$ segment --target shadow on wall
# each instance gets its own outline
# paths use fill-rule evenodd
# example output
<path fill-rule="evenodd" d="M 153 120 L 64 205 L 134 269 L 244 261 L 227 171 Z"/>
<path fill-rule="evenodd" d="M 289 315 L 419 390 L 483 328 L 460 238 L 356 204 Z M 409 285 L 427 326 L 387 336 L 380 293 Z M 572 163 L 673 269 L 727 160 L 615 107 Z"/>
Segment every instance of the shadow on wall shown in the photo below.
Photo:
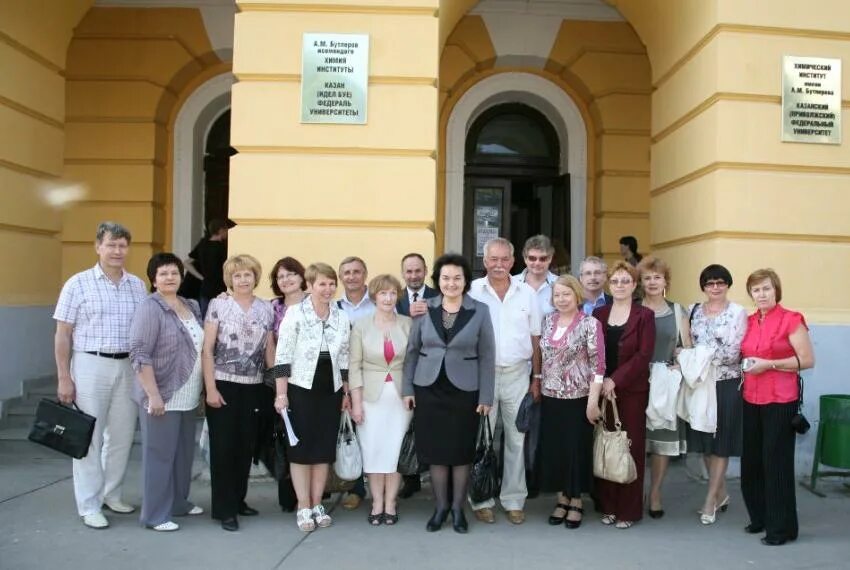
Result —
<path fill-rule="evenodd" d="M 0 400 L 20 396 L 23 381 L 55 374 L 55 363 L 53 355 L 53 342 L 55 326 L 52 318 L 54 305 L 34 306 L 0 307 L 0 344 L 4 349 L 4 354 L 9 356 L 0 360 Z"/>

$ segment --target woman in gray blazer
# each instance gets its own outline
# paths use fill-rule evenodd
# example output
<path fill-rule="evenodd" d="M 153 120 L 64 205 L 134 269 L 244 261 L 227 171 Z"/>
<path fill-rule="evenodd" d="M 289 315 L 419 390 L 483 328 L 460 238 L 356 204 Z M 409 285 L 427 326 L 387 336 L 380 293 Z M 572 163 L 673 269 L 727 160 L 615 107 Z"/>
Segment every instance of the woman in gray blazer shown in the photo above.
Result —
<path fill-rule="evenodd" d="M 432 278 L 442 294 L 428 300 L 428 313 L 413 319 L 404 365 L 403 384 L 404 401 L 408 408 L 415 408 L 415 437 L 419 462 L 429 464 L 436 508 L 425 529 L 430 532 L 439 531 L 451 508 L 454 531 L 461 533 L 467 532 L 468 526 L 463 510 L 471 465 L 475 452 L 475 438 L 479 420 L 476 414 L 486 415 L 494 402 L 495 340 L 488 307 L 466 295 L 472 279 L 471 269 L 467 260 L 458 254 L 444 254 L 435 263 Z M 449 506 L 448 487 L 450 475 L 453 486 L 453 499 Z"/>
<path fill-rule="evenodd" d="M 172 520 L 173 516 L 202 514 L 204 510 L 188 501 L 193 457 L 196 412 L 203 384 L 200 359 L 203 333 L 198 302 L 177 296 L 184 272 L 182 261 L 172 253 L 157 253 L 149 260 L 147 271 L 153 293 L 139 305 L 130 327 L 130 358 L 138 379 L 133 388 L 133 399 L 140 407 L 139 415 L 142 439 L 142 462 L 143 496 L 140 521 L 145 526 L 157 531 L 176 531 L 180 526 Z"/>

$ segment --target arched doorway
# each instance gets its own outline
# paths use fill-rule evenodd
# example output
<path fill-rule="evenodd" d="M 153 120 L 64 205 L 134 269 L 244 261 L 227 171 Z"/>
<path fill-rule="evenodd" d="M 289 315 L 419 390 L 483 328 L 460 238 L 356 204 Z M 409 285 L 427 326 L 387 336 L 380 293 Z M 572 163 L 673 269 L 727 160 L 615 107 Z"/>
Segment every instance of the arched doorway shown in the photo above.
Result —
<path fill-rule="evenodd" d="M 499 236 L 507 238 L 519 248 L 528 237 L 542 233 L 550 237 L 561 251 L 568 251 L 570 243 L 569 226 L 569 183 L 566 177 L 559 175 L 560 146 L 556 130 L 542 113 L 523 103 L 502 103 L 489 108 L 475 120 L 468 134 L 465 147 L 464 232 L 464 250 L 477 274 L 483 272 L 483 247 L 487 240 Z M 522 260 L 517 256 L 517 270 L 522 269 Z"/>
<path fill-rule="evenodd" d="M 557 134 L 558 154 L 557 174 L 563 177 L 564 184 L 569 190 L 568 196 L 569 206 L 567 221 L 569 264 L 574 275 L 581 261 L 586 255 L 587 201 L 587 129 L 580 110 L 569 94 L 556 84 L 537 74 L 521 72 L 505 72 L 486 77 L 469 88 L 452 108 L 446 130 L 446 148 L 444 247 L 445 251 L 463 251 L 467 225 L 464 218 L 466 210 L 466 148 L 467 136 L 478 118 L 492 108 L 505 103 L 520 103 L 542 114 Z"/>

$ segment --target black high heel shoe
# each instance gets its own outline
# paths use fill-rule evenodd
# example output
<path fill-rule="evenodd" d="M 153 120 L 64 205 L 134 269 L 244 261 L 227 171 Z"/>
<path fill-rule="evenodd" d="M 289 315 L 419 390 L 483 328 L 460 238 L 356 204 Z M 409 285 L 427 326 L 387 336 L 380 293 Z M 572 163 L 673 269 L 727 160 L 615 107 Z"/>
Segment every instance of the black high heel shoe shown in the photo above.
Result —
<path fill-rule="evenodd" d="M 564 503 L 558 502 L 556 505 L 555 509 L 553 509 L 553 514 L 549 516 L 548 520 L 548 524 L 554 526 L 558 525 L 563 524 L 566 518 L 569 505 Z M 561 508 L 564 512 L 563 516 L 557 517 L 554 512 Z"/>
<path fill-rule="evenodd" d="M 429 532 L 435 532 L 440 530 L 448 515 L 448 510 L 435 509 L 435 510 L 432 516 L 429 520 L 426 525 L 426 530 Z"/>
<path fill-rule="evenodd" d="M 468 532 L 468 523 L 462 508 L 460 509 L 452 509 L 451 513 L 452 515 L 452 525 L 455 532 L 459 533 L 464 534 Z"/>

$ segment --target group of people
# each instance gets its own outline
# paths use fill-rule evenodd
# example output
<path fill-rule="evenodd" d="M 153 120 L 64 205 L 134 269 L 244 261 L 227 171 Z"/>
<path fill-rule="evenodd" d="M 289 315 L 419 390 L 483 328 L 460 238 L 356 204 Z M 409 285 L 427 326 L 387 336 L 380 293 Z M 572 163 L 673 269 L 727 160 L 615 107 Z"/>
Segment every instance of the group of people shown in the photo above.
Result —
<path fill-rule="evenodd" d="M 549 523 L 578 529 L 585 515 L 584 498 L 592 495 L 603 524 L 626 530 L 642 518 L 645 507 L 651 518 L 663 517 L 662 487 L 670 458 L 689 452 L 703 453 L 710 484 L 698 520 L 708 526 L 730 505 L 725 476 L 730 457 L 741 457 L 742 491 L 750 518 L 747 533 L 765 533 L 764 544 L 776 545 L 797 538 L 792 417 L 797 412 L 797 372 L 814 366 L 813 352 L 804 317 L 781 306 L 780 276 L 768 268 L 752 272 L 745 285 L 757 308 L 751 316 L 727 297 L 733 276 L 721 265 L 708 265 L 698 277 L 704 300 L 686 307 L 666 300 L 671 268 L 652 254 L 614 263 L 610 269 L 598 256 L 583 259 L 578 278 L 549 272 L 553 249 L 547 236 L 529 237 L 521 252 L 526 269 L 514 276 L 515 247 L 503 237 L 489 240 L 482 251 L 486 275 L 474 280 L 467 257 L 447 252 L 434 262 L 431 288 L 424 284 L 428 269 L 422 254 L 410 253 L 401 260 L 402 281 L 387 273 L 368 280 L 367 264 L 357 256 L 343 259 L 337 270 L 324 263 L 303 264 L 290 256 L 278 260 L 269 276 L 275 299 L 268 303 L 254 293 L 263 276 L 259 261 L 249 255 L 231 255 L 221 267 L 227 293 L 210 300 L 204 316 L 197 303 L 176 294 L 184 277 L 184 263 L 170 252 L 152 255 L 147 270 L 151 293 L 123 268 L 131 234 L 120 224 L 102 223 L 96 232 L 97 265 L 72 277 L 63 288 L 55 313 L 59 399 L 97 417 L 90 454 L 74 463 L 74 486 L 79 514 L 90 528 L 108 527 L 102 508 L 123 514 L 134 510 L 120 495 L 137 415 L 142 429 L 143 471 L 142 525 L 160 531 L 178 530 L 177 517 L 205 512 L 189 501 L 196 409 L 204 397 L 210 438 L 212 514 L 226 531 L 239 529 L 238 517 L 258 514 L 246 501 L 250 466 L 263 416 L 286 414 L 298 441 L 285 442 L 291 481 L 279 486 L 281 507 L 296 511 L 297 528 L 309 532 L 333 523 L 322 504 L 343 411 L 355 421 L 372 502 L 366 521 L 373 526 L 397 524 L 401 477 L 396 470 L 404 436 L 412 428 L 419 463 L 429 469 L 435 509 L 425 528 L 437 532 L 450 515 L 455 532 L 469 530 L 464 510 L 481 417 L 500 425 L 504 438 L 499 502 L 513 525 L 525 522 L 527 436 L 517 428 L 516 419 L 527 393 L 540 405 L 540 435 L 533 467 L 541 491 L 558 494 Z M 680 402 L 677 417 L 660 425 L 648 420 L 654 376 L 681 370 L 686 376 L 694 366 L 711 393 L 700 395 L 713 404 L 708 414 Z M 610 425 L 616 412 L 629 438 L 638 478 L 626 484 L 593 477 L 593 426 L 603 418 Z M 477 521 L 494 523 L 496 500 L 470 504 Z M 342 503 L 355 509 L 366 494 L 362 477 Z M 650 456 L 648 505 L 643 505 L 646 454 Z M 404 497 L 419 488 L 418 474 L 406 479 Z M 345 291 L 336 300 L 340 280 Z"/>

